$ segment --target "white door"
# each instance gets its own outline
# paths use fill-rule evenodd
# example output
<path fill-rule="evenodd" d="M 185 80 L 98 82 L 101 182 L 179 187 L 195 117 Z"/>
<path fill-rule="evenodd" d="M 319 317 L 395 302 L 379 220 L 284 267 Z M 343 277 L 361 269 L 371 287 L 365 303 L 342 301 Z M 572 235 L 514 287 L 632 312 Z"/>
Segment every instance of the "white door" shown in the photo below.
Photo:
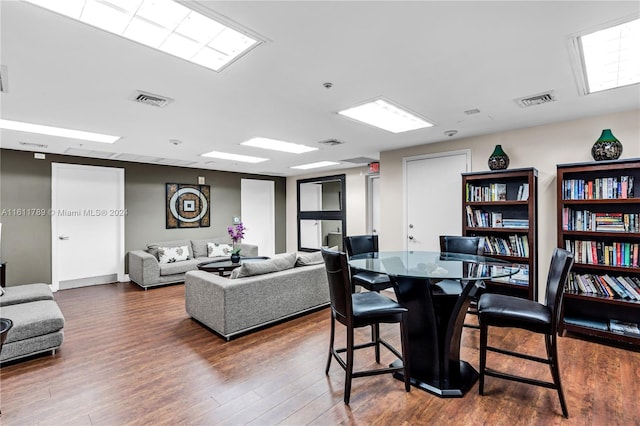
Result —
<path fill-rule="evenodd" d="M 461 173 L 470 170 L 470 154 L 468 150 L 408 158 L 404 158 L 405 204 L 405 246 L 407 250 L 439 251 L 439 236 L 447 234 L 452 235 L 461 235 L 462 205 Z"/>
<path fill-rule="evenodd" d="M 250 244 L 258 245 L 259 255 L 272 257 L 275 253 L 275 188 L 274 181 L 266 180 L 241 179 L 241 216 L 244 226 L 247 228 L 243 242 Z"/>
<path fill-rule="evenodd" d="M 379 234 L 380 230 L 380 180 L 379 176 L 370 176 L 368 179 L 368 234 Z"/>
<path fill-rule="evenodd" d="M 69 164 L 52 163 L 52 286 L 54 290 L 120 281 L 124 281 L 124 219 L 126 215 L 124 204 L 124 169 L 118 168 L 88 166 Z"/>

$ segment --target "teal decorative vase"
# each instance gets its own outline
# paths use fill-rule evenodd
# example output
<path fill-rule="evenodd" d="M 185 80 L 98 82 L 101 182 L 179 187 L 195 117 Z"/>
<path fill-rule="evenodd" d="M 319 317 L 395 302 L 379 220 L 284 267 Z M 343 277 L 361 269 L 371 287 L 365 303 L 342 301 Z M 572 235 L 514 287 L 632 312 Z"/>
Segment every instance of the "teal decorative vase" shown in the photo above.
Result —
<path fill-rule="evenodd" d="M 491 155 L 488 160 L 488 165 L 491 170 L 500 170 L 507 169 L 509 162 L 509 158 L 507 154 L 503 150 L 500 144 L 498 144 Z"/>
<path fill-rule="evenodd" d="M 604 129 L 599 139 L 593 144 L 591 151 L 593 157 L 596 161 L 611 160 L 615 160 L 619 158 L 623 150 L 623 147 L 621 143 L 612 133 L 610 129 Z"/>

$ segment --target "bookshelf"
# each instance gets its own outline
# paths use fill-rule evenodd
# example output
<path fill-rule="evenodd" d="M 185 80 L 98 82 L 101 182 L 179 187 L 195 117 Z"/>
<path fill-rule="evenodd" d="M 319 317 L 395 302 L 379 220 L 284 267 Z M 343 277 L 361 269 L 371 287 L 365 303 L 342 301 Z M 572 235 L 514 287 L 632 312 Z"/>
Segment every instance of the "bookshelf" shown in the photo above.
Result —
<path fill-rule="evenodd" d="M 537 243 L 537 186 L 538 172 L 534 167 L 486 172 L 462 173 L 463 213 L 462 235 L 467 236 L 482 236 L 485 241 L 485 255 L 510 261 L 522 265 L 521 272 L 509 278 L 485 282 L 488 291 L 517 296 L 533 300 L 537 299 L 538 252 Z"/>
<path fill-rule="evenodd" d="M 619 160 L 557 165 L 557 245 L 574 252 L 575 262 L 564 294 L 559 333 L 572 332 L 640 347 L 640 270 L 638 263 L 640 236 L 640 159 Z"/>

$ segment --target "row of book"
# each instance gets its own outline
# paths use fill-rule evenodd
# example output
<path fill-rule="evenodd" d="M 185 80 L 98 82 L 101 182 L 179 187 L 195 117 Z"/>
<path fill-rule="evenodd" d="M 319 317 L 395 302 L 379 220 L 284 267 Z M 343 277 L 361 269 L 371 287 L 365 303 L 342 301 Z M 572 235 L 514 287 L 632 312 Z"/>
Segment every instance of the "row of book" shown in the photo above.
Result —
<path fill-rule="evenodd" d="M 504 183 L 493 183 L 483 186 L 478 186 L 467 183 L 466 186 L 466 201 L 473 202 L 481 202 L 504 201 L 510 199 L 514 199 L 512 193 L 510 198 L 507 197 L 507 185 Z M 529 183 L 524 183 L 519 186 L 515 199 L 519 201 L 526 201 L 529 197 Z"/>
<path fill-rule="evenodd" d="M 529 257 L 529 244 L 527 235 L 511 235 L 507 238 L 502 238 L 490 236 L 483 236 L 485 255 L 492 255 L 492 254 L 512 256 Z"/>
<path fill-rule="evenodd" d="M 597 178 L 593 180 L 575 179 L 563 180 L 562 185 L 563 200 L 612 199 L 625 199 L 634 197 L 634 176 L 622 176 L 620 177 Z"/>
<path fill-rule="evenodd" d="M 622 242 L 586 241 L 580 240 L 567 240 L 565 242 L 565 249 L 574 253 L 575 262 L 579 263 L 620 267 L 638 267 L 638 260 L 640 249 L 640 243 Z"/>
<path fill-rule="evenodd" d="M 503 218 L 502 213 L 500 212 L 487 212 L 480 209 L 475 209 L 467 205 L 466 208 L 467 226 L 472 227 L 497 228 L 505 228 L 528 229 L 529 225 L 529 220 L 527 219 Z"/>
<path fill-rule="evenodd" d="M 566 207 L 562 209 L 563 223 L 563 229 L 569 231 L 584 231 L 607 232 L 640 232 L 640 214 L 636 213 L 595 213 L 588 210 L 576 210 Z"/>
<path fill-rule="evenodd" d="M 615 319 L 610 319 L 606 322 L 601 320 L 591 319 L 585 317 L 577 318 L 568 316 L 564 316 L 564 320 L 565 324 L 575 325 L 613 333 L 635 337 L 640 337 L 640 323 L 629 321 L 623 321 Z"/>
<path fill-rule="evenodd" d="M 507 201 L 507 185 L 503 183 L 492 183 L 487 186 L 478 186 L 467 183 L 466 186 L 466 201 L 477 202 L 500 201 Z"/>
<path fill-rule="evenodd" d="M 590 274 L 580 274 L 571 272 L 565 285 L 565 290 L 586 294 L 592 294 L 604 297 L 637 301 L 640 301 L 640 278 L 627 276 L 617 276 Z"/>

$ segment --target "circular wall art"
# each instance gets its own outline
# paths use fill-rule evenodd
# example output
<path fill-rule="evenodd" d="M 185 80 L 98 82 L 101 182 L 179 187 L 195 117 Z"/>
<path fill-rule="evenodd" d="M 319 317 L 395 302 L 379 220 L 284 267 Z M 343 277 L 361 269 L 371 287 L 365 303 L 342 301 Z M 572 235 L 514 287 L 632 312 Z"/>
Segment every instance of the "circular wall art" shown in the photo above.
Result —
<path fill-rule="evenodd" d="M 208 185 L 196 185 L 186 184 L 166 183 L 166 229 L 179 228 L 185 228 L 206 227 L 210 226 L 209 204 L 210 188 Z"/>

